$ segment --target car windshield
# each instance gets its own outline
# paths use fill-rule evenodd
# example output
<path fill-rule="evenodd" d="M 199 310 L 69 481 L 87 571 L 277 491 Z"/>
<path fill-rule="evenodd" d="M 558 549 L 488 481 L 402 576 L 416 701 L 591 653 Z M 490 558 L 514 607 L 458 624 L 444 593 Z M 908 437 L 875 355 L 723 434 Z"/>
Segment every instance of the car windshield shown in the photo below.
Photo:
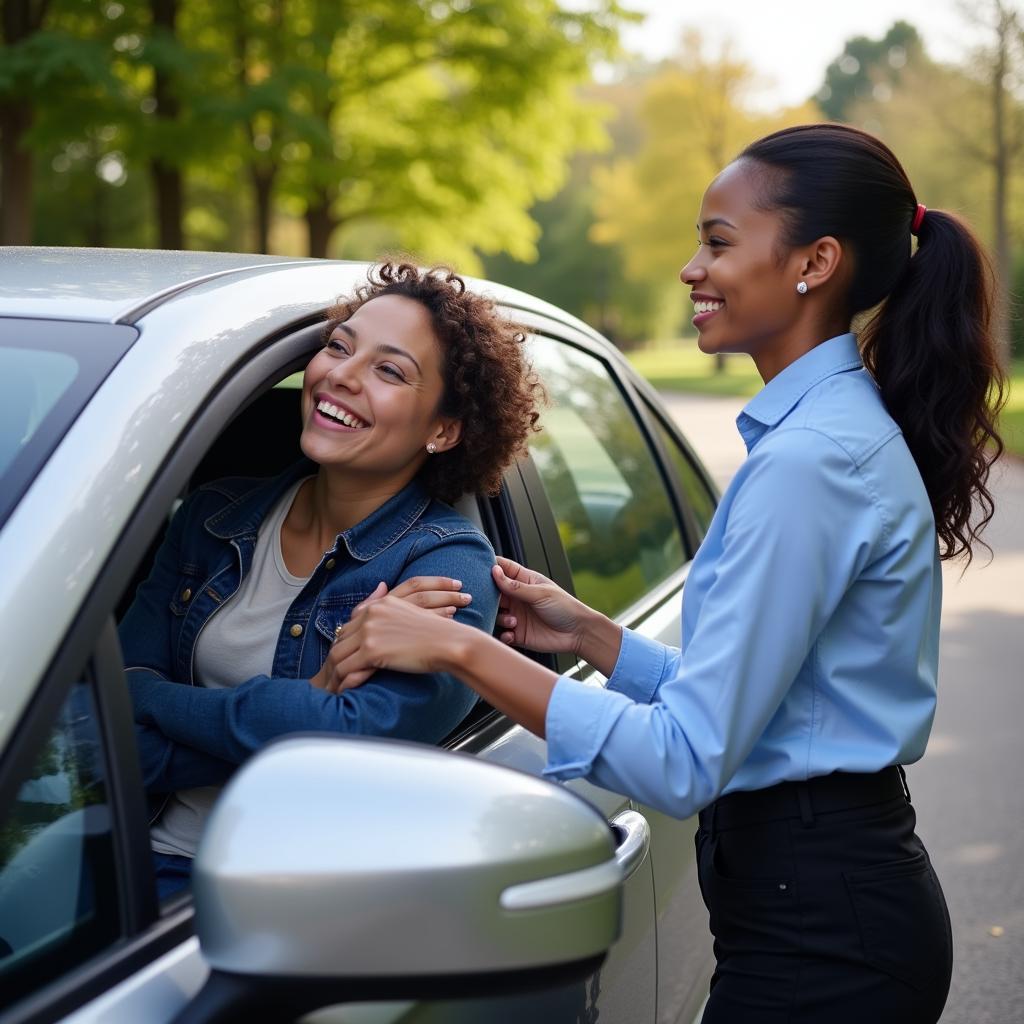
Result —
<path fill-rule="evenodd" d="M 0 322 L 0 525 L 6 520 L 20 498 L 97 387 L 138 334 L 133 328 L 111 325 L 46 321 L 4 320 Z"/>

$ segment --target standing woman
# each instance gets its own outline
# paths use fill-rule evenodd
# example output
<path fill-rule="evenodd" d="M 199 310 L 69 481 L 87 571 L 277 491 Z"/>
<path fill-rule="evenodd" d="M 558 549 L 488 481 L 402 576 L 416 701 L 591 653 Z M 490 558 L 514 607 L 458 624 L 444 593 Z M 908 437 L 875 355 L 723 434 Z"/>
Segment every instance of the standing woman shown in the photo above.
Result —
<path fill-rule="evenodd" d="M 534 649 L 574 651 L 610 678 L 606 689 L 559 677 L 480 633 L 387 598 L 364 609 L 329 655 L 335 686 L 350 686 L 367 666 L 453 672 L 493 704 L 548 741 L 548 774 L 560 780 L 580 776 L 684 818 L 700 810 L 697 844 L 700 883 L 710 914 L 717 964 L 704 1022 L 935 1022 L 945 1003 L 953 963 L 949 919 L 940 886 L 921 842 L 900 766 L 923 756 L 935 710 L 942 558 L 969 557 L 994 508 L 986 477 L 1002 446 L 993 426 L 1003 389 L 990 331 L 990 278 L 985 258 L 968 229 L 953 216 L 920 206 L 905 172 L 887 147 L 866 133 L 835 124 L 782 130 L 752 144 L 711 183 L 701 204 L 698 251 L 680 274 L 692 291 L 702 351 L 749 354 L 766 384 L 737 419 L 749 455 L 725 493 L 686 582 L 681 651 L 641 638 L 588 608 L 537 574 L 505 560 L 494 574 L 503 593 L 502 640 Z M 850 331 L 853 317 L 870 313 L 857 339 Z"/>

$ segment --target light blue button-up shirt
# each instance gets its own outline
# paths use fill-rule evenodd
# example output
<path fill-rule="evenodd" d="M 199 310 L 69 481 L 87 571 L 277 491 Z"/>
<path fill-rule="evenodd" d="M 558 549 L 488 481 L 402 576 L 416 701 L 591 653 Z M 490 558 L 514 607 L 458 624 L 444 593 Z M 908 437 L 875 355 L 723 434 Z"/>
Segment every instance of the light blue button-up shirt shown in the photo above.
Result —
<path fill-rule="evenodd" d="M 579 776 L 680 817 L 689 816 L 725 792 L 756 789 L 837 771 L 866 772 L 917 760 L 925 750 L 935 708 L 941 581 L 933 514 L 919 473 L 902 436 L 863 366 L 852 333 L 823 342 L 772 379 L 737 418 L 749 454 L 726 491 L 691 568 L 684 591 L 681 651 L 624 630 L 621 652 L 606 689 L 564 677 L 557 681 L 547 713 L 548 775 L 565 779 Z"/>

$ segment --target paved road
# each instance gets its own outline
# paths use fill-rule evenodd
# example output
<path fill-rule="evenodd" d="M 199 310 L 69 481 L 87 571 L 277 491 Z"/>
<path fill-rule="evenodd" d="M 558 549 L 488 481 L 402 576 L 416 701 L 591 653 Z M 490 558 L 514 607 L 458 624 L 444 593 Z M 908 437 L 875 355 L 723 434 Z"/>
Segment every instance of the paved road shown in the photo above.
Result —
<path fill-rule="evenodd" d="M 953 922 L 956 959 L 952 987 L 942 1024 L 1011 1024 L 1024 1021 L 1024 675 L 1024 463 L 1005 461 L 992 473 L 997 512 L 985 536 L 995 552 L 990 562 L 984 552 L 965 573 L 960 564 L 945 563 L 940 672 L 940 702 L 926 758 L 908 769 L 910 790 L 919 816 L 919 831 L 930 851 L 945 890 Z M 725 486 L 745 452 L 734 425 L 743 400 L 665 394 L 667 404 L 720 486 Z"/>

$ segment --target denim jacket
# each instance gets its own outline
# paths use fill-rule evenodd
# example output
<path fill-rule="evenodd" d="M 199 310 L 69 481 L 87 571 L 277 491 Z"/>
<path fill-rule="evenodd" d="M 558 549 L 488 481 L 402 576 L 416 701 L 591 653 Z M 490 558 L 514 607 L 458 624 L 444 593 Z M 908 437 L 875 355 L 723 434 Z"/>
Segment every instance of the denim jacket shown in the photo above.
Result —
<path fill-rule="evenodd" d="M 206 623 L 236 592 L 251 566 L 260 523 L 291 484 L 316 468 L 305 460 L 270 480 L 231 478 L 206 484 L 189 497 L 174 516 L 148 576 L 118 628 L 135 712 L 144 779 L 149 792 L 162 792 L 223 782 L 236 765 L 275 737 L 299 731 L 327 731 L 437 742 L 455 727 L 477 699 L 472 692 L 447 674 L 415 675 L 381 669 L 359 688 L 336 695 L 310 686 L 308 680 L 320 670 L 339 626 L 382 579 L 390 588 L 413 575 L 442 575 L 460 579 L 473 602 L 456 613 L 457 620 L 491 631 L 499 600 L 489 572 L 494 560 L 491 544 L 471 522 L 430 496 L 416 479 L 353 528 L 338 536 L 288 610 L 280 629 L 271 675 L 256 676 L 233 688 L 209 689 L 195 684 L 194 661 L 197 640 Z"/>

